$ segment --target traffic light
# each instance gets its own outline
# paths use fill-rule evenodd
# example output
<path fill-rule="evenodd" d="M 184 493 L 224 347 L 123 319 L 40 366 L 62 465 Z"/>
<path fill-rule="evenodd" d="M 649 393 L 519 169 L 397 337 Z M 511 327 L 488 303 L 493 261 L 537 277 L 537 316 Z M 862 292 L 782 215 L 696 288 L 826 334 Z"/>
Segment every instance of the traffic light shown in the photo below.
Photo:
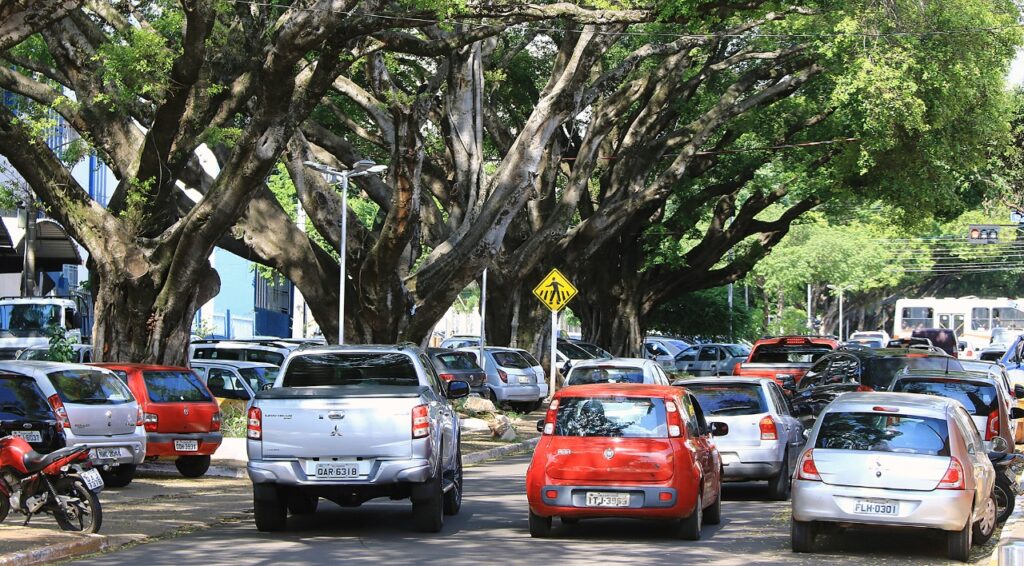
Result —
<path fill-rule="evenodd" d="M 969 225 L 968 242 L 974 244 L 980 244 L 997 243 L 999 239 L 999 232 L 1000 228 L 998 225 L 976 224 Z"/>

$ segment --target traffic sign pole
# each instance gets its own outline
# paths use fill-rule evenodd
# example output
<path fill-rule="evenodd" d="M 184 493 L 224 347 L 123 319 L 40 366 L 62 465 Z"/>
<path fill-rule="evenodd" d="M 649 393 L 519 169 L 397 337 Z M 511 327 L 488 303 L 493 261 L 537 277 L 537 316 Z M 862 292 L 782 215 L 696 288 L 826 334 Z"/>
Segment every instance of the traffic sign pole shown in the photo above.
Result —
<path fill-rule="evenodd" d="M 550 383 L 549 392 L 552 397 L 556 390 L 556 353 L 557 325 L 558 311 L 552 310 L 551 313 L 551 333 L 550 356 L 550 366 L 551 370 L 550 375 Z"/>
<path fill-rule="evenodd" d="M 549 392 L 553 396 L 557 387 L 556 378 L 556 354 L 558 330 L 558 314 L 579 291 L 558 269 L 552 269 L 533 290 L 533 294 L 551 311 L 550 375 L 550 383 Z"/>

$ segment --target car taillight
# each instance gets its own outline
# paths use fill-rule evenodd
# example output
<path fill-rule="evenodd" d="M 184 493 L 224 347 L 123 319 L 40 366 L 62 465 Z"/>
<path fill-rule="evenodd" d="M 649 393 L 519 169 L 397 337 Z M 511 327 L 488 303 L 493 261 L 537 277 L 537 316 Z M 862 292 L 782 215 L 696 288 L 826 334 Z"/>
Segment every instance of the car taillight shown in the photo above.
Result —
<path fill-rule="evenodd" d="M 822 481 L 813 459 L 813 449 L 808 449 L 803 455 L 798 465 L 797 479 L 809 481 Z"/>
<path fill-rule="evenodd" d="M 665 405 L 667 414 L 668 432 L 670 437 L 681 437 L 683 429 L 681 415 L 675 402 L 671 401 L 667 401 Z"/>
<path fill-rule="evenodd" d="M 439 376 L 443 381 L 448 382 L 449 382 L 455 379 L 455 375 L 450 373 L 440 373 Z"/>
<path fill-rule="evenodd" d="M 508 381 L 508 373 L 503 370 L 499 368 L 497 371 L 499 377 L 502 382 L 507 383 Z"/>
<path fill-rule="evenodd" d="M 256 407 L 252 407 L 248 410 L 247 433 L 247 438 L 257 440 L 262 440 L 262 412 L 260 408 Z"/>
<path fill-rule="evenodd" d="M 143 413 L 143 422 L 146 432 L 156 432 L 158 429 L 158 415 L 151 413 Z"/>
<path fill-rule="evenodd" d="M 430 431 L 429 410 L 427 405 L 417 405 L 412 410 L 412 438 L 415 439 L 427 437 Z"/>
<path fill-rule="evenodd" d="M 211 425 L 210 429 L 212 432 L 221 431 L 221 425 L 222 421 L 221 417 L 221 413 L 218 411 L 213 414 L 211 421 Z"/>
<path fill-rule="evenodd" d="M 739 375 L 740 370 L 742 362 L 739 362 L 735 363 L 732 369 L 732 374 L 735 375 Z"/>
<path fill-rule="evenodd" d="M 71 426 L 67 412 L 58 394 L 54 394 L 47 399 L 56 416 L 58 421 L 63 428 L 70 430 Z"/>
<path fill-rule="evenodd" d="M 549 435 L 554 433 L 554 431 L 557 415 L 557 411 L 559 404 L 559 399 L 554 399 L 550 404 L 545 417 L 545 423 L 543 429 L 543 434 Z"/>
<path fill-rule="evenodd" d="M 988 415 L 985 433 L 985 440 L 989 441 L 998 436 L 1000 432 L 999 419 L 999 412 L 997 408 Z"/>
<path fill-rule="evenodd" d="M 760 440 L 778 440 L 778 436 L 776 424 L 774 420 L 771 416 L 765 416 L 759 421 L 760 435 Z"/>
<path fill-rule="evenodd" d="M 136 426 L 143 426 L 143 422 L 144 416 L 141 406 L 137 408 L 137 417 Z"/>
<path fill-rule="evenodd" d="M 868 386 L 861 384 L 857 387 L 856 391 L 859 392 L 872 392 L 875 390 L 874 389 Z"/>
<path fill-rule="evenodd" d="M 950 463 L 945 474 L 935 489 L 954 490 L 961 490 L 965 488 L 963 467 L 957 458 L 951 457 Z"/>

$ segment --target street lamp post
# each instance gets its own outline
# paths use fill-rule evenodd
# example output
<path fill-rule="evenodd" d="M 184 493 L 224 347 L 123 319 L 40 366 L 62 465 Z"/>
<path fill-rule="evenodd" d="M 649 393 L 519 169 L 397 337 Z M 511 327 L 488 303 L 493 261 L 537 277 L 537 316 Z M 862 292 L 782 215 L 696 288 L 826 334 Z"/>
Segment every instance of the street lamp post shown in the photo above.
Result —
<path fill-rule="evenodd" d="M 344 344 L 346 262 L 347 256 L 347 198 L 349 178 L 361 176 L 372 173 L 378 173 L 386 170 L 388 166 L 378 164 L 370 160 L 360 160 L 353 165 L 352 169 L 340 170 L 312 161 L 305 161 L 304 165 L 322 173 L 331 182 L 336 182 L 340 179 L 342 190 L 342 207 L 340 217 L 339 268 L 340 272 L 339 293 L 339 326 L 338 345 Z"/>
<path fill-rule="evenodd" d="M 843 292 L 851 287 L 844 285 L 834 285 L 830 284 L 825 287 L 838 292 L 839 298 L 839 340 L 840 342 L 844 340 L 844 329 L 843 306 Z"/>

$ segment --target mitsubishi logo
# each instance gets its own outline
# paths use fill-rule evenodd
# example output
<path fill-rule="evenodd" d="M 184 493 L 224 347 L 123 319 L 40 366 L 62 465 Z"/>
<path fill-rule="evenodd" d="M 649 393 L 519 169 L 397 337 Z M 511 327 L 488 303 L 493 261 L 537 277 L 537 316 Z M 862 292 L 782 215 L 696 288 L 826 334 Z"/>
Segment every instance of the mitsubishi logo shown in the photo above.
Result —
<path fill-rule="evenodd" d="M 338 427 L 338 425 L 335 425 L 332 432 L 331 432 L 330 436 L 342 436 L 342 434 Z"/>
<path fill-rule="evenodd" d="M 112 416 L 112 411 L 108 410 L 105 413 L 105 415 L 109 420 Z"/>
<path fill-rule="evenodd" d="M 610 460 L 614 457 L 615 451 L 611 448 L 606 448 L 603 454 L 605 458 L 605 459 Z"/>

